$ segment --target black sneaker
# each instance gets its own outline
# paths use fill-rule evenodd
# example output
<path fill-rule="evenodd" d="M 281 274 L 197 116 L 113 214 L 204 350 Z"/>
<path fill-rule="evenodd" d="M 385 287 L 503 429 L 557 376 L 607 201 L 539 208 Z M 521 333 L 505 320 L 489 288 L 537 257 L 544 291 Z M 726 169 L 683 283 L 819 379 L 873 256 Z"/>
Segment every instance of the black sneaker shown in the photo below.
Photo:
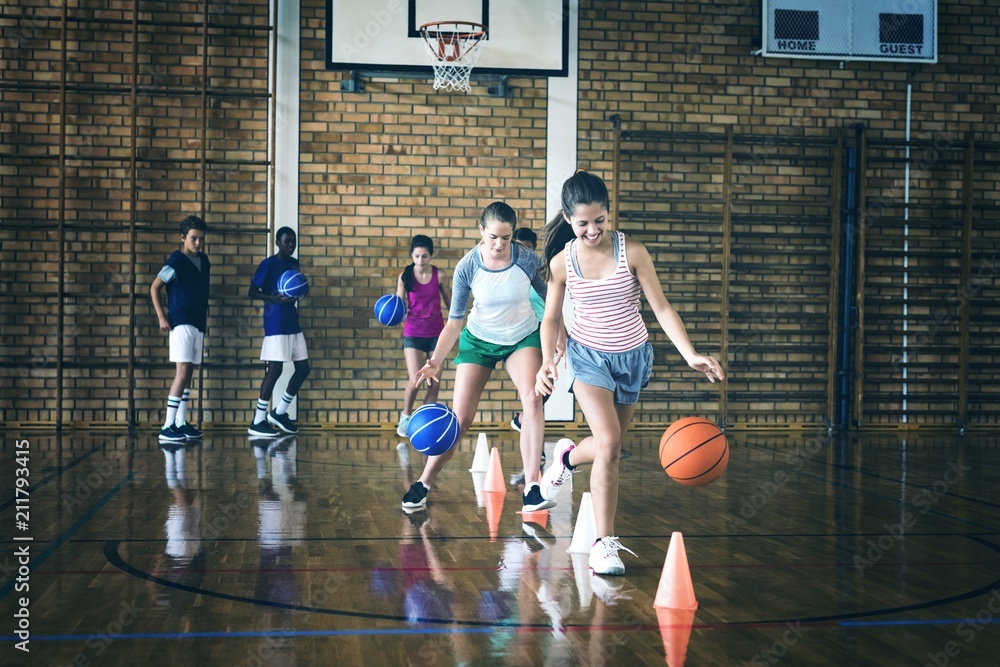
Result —
<path fill-rule="evenodd" d="M 203 436 L 203 432 L 190 424 L 186 423 L 176 427 L 176 429 L 185 436 L 185 438 L 189 440 L 194 439 L 201 439 Z"/>
<path fill-rule="evenodd" d="M 186 448 L 184 442 L 170 441 L 159 441 L 159 447 L 164 451 L 173 454 Z"/>
<path fill-rule="evenodd" d="M 183 442 L 187 439 L 183 432 L 182 432 L 174 425 L 170 425 L 159 432 L 158 440 L 161 442 Z"/>
<path fill-rule="evenodd" d="M 282 431 L 288 434 L 297 434 L 298 428 L 287 414 L 278 415 L 274 410 L 267 414 L 267 421 L 275 426 Z"/>
<path fill-rule="evenodd" d="M 521 430 L 520 413 L 515 413 L 511 420 L 510 424 L 512 428 L 516 431 L 520 432 Z"/>
<path fill-rule="evenodd" d="M 533 512 L 551 508 L 557 504 L 554 500 L 547 500 L 542 497 L 538 483 L 532 483 L 523 495 L 523 512 Z"/>
<path fill-rule="evenodd" d="M 522 539 L 529 550 L 536 553 L 541 550 L 556 543 L 556 538 L 539 524 L 529 521 L 522 523 Z"/>
<path fill-rule="evenodd" d="M 248 429 L 248 433 L 252 436 L 260 438 L 273 438 L 278 436 L 278 432 L 266 421 L 262 421 L 260 422 L 252 423 Z"/>
<path fill-rule="evenodd" d="M 422 482 L 418 481 L 411 485 L 409 489 L 402 499 L 402 507 L 404 510 L 409 509 L 424 509 L 426 506 L 426 499 L 429 489 Z"/>
<path fill-rule="evenodd" d="M 269 456 L 273 457 L 277 454 L 287 452 L 296 441 L 297 439 L 293 436 L 277 434 L 281 436 L 270 442 L 267 452 Z"/>

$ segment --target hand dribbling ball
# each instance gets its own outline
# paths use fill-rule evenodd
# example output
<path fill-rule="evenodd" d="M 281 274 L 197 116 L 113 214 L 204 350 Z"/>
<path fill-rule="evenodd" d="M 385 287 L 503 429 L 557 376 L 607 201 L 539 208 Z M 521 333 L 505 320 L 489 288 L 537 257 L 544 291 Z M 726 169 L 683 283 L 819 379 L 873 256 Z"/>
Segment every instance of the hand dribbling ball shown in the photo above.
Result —
<path fill-rule="evenodd" d="M 305 295 L 308 291 L 308 281 L 304 274 L 294 269 L 286 270 L 280 277 L 277 284 L 277 288 L 280 295 L 293 298 L 299 298 Z"/>
<path fill-rule="evenodd" d="M 406 312 L 406 306 L 402 299 L 394 294 L 388 294 L 379 298 L 375 305 L 374 310 L 376 318 L 381 325 L 385 326 L 396 326 L 404 319 Z"/>
<path fill-rule="evenodd" d="M 431 456 L 441 455 L 450 450 L 458 440 L 460 427 L 457 417 L 449 408 L 439 403 L 423 405 L 416 409 L 411 416 L 407 429 L 408 436 L 411 444 L 418 452 Z"/>
<path fill-rule="evenodd" d="M 688 417 L 679 420 L 670 425 L 661 438 L 659 449 L 659 457 L 664 470 L 673 480 L 688 486 L 698 486 L 707 484 L 716 479 L 725 471 L 729 458 L 729 446 L 725 436 L 716 424 L 699 417 Z"/>

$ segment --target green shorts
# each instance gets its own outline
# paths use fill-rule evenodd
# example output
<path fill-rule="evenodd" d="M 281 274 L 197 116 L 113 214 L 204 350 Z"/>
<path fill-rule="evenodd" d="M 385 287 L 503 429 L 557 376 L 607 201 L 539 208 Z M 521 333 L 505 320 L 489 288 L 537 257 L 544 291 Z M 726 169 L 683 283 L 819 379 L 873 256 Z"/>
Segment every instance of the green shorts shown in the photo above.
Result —
<path fill-rule="evenodd" d="M 541 348 L 540 339 L 540 330 L 537 329 L 516 344 L 510 345 L 498 345 L 481 340 L 470 333 L 467 328 L 463 328 L 459 341 L 459 351 L 454 364 L 472 363 L 492 369 L 496 368 L 496 363 L 505 361 L 515 352 L 523 348 Z"/>

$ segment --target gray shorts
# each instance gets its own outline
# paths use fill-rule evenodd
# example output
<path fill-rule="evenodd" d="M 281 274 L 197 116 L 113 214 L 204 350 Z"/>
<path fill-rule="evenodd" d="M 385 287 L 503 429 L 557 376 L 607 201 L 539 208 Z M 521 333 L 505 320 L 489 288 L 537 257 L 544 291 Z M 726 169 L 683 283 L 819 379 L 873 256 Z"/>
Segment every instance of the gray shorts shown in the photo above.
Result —
<path fill-rule="evenodd" d="M 593 386 L 604 388 L 614 393 L 615 404 L 633 405 L 638 401 L 640 390 L 648 385 L 652 370 L 653 360 L 653 349 L 648 341 L 639 347 L 622 352 L 606 352 L 593 349 L 569 339 L 567 347 L 567 355 L 572 376 L 571 383 L 577 381 Z"/>
<path fill-rule="evenodd" d="M 402 347 L 405 349 L 410 348 L 419 350 L 429 354 L 434 351 L 438 338 L 436 337 L 417 337 L 403 336 L 402 343 Z"/>

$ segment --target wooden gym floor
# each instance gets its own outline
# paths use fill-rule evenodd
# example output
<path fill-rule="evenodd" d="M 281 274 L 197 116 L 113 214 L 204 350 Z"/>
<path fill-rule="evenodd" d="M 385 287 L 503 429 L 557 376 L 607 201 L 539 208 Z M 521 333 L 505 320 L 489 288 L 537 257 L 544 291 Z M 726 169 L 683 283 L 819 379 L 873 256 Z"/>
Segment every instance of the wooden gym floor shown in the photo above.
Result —
<path fill-rule="evenodd" d="M 135 439 L 100 433 L 4 433 L 2 523 L 8 547 L 0 559 L 1 665 L 451 665 L 989 665 L 1000 650 L 1000 443 L 986 435 L 863 435 L 831 440 L 808 434 L 729 433 L 733 451 L 726 476 L 707 487 L 687 488 L 668 480 L 657 464 L 657 432 L 630 433 L 622 463 L 618 532 L 637 557 L 622 553 L 628 571 L 617 590 L 589 574 L 584 560 L 567 554 L 581 497 L 590 484 L 586 473 L 577 475 L 544 526 L 521 524 L 519 491 L 510 486 L 492 539 L 487 508 L 478 501 L 469 471 L 476 437 L 468 437 L 430 495 L 428 511 L 407 516 L 399 508 L 401 494 L 419 473 L 420 457 L 391 434 L 309 433 L 260 449 L 236 433 L 208 433 L 203 443 L 173 453 L 162 450 L 151 433 Z M 694 616 L 658 615 L 652 606 L 672 530 L 682 532 L 699 607 Z M 11 535 L 30 536 L 30 654 L 15 650 L 17 564 Z M 18 440 L 30 442 L 30 526 L 16 531 L 13 465 Z M 507 479 L 519 464 L 514 432 L 489 432 L 489 444 L 499 447 Z"/>

